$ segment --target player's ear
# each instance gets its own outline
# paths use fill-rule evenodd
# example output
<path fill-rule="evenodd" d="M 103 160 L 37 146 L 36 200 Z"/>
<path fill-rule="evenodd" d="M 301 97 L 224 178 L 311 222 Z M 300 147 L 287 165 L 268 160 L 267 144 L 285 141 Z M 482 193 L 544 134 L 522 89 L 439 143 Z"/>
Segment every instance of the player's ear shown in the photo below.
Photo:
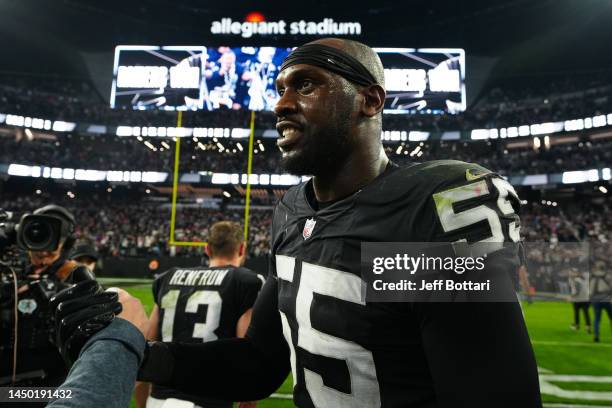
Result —
<path fill-rule="evenodd" d="M 244 253 L 245 253 L 246 247 L 245 243 L 244 242 L 240 244 L 239 249 L 239 257 L 243 257 Z"/>
<path fill-rule="evenodd" d="M 364 97 L 364 98 L 361 110 L 364 115 L 368 117 L 372 117 L 377 115 L 383 110 L 385 101 L 386 93 L 383 87 L 377 84 L 371 85 L 360 90 L 360 92 Z"/>
<path fill-rule="evenodd" d="M 211 252 L 209 244 L 208 246 L 207 244 L 204 248 L 206 254 L 210 259 L 211 257 Z"/>

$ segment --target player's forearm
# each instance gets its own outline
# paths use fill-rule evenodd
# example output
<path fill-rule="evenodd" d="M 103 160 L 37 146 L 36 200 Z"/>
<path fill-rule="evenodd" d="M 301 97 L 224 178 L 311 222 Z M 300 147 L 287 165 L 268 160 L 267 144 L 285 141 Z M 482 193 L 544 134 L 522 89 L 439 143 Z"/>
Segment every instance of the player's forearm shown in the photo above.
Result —
<path fill-rule="evenodd" d="M 140 372 L 139 379 L 170 387 L 189 394 L 224 400 L 242 401 L 257 400 L 267 397 L 279 387 L 288 375 L 290 369 L 288 356 L 282 349 L 273 354 L 262 353 L 248 338 L 236 339 L 219 340 L 202 344 L 158 343 L 151 347 Z"/>
<path fill-rule="evenodd" d="M 87 406 L 93 408 L 124 408 L 129 405 L 129 401 L 136 378 L 136 374 L 141 361 L 145 343 L 144 338 L 135 326 L 123 319 L 115 319 L 110 325 L 91 338 L 84 347 L 79 358 L 72 368 L 65 382 L 61 385 L 62 389 L 71 390 L 71 399 L 57 399 L 47 406 L 54 408 L 75 408 Z"/>
<path fill-rule="evenodd" d="M 423 344 L 427 357 L 439 406 L 456 408 L 482 406 L 493 406 L 503 408 L 525 407 L 532 408 L 541 407 L 537 370 L 534 355 L 518 303 L 448 303 L 421 305 L 427 314 L 427 319 L 422 330 Z"/>

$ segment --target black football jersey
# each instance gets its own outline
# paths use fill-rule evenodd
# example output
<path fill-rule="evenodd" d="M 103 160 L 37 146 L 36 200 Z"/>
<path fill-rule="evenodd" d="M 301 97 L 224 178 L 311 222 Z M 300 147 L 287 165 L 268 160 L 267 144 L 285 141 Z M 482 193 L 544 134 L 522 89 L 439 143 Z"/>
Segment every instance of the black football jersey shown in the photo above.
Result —
<path fill-rule="evenodd" d="M 173 268 L 163 273 L 153 283 L 153 294 L 155 302 L 159 309 L 159 330 L 160 340 L 166 342 L 197 343 L 205 342 L 221 338 L 236 338 L 236 326 L 241 316 L 252 307 L 264 281 L 263 277 L 248 269 L 234 266 L 216 267 Z M 182 393 L 171 388 L 153 384 L 151 393 L 153 397 L 160 399 L 175 398 L 192 401 L 198 405 L 206 407 L 231 407 L 231 402 L 208 399 Z M 215 369 L 211 367 L 201 367 L 205 370 Z"/>
<path fill-rule="evenodd" d="M 362 281 L 360 269 L 361 242 L 515 242 L 519 240 L 518 198 L 515 191 L 504 179 L 477 165 L 444 159 L 400 168 L 391 164 L 382 175 L 354 194 L 316 211 L 311 181 L 293 187 L 284 196 L 275 209 L 272 228 L 271 273 L 269 278 L 278 280 L 278 302 L 284 335 L 290 347 L 295 403 L 300 407 L 436 407 L 441 394 L 435 387 L 425 349 L 443 333 L 425 339 L 423 328 L 432 314 L 432 308 L 441 307 L 434 312 L 444 315 L 445 307 L 468 308 L 475 305 L 458 304 L 368 303 L 362 300 Z M 510 269 L 516 270 L 519 257 L 510 255 L 506 259 Z M 460 369 L 449 366 L 449 373 Z"/>

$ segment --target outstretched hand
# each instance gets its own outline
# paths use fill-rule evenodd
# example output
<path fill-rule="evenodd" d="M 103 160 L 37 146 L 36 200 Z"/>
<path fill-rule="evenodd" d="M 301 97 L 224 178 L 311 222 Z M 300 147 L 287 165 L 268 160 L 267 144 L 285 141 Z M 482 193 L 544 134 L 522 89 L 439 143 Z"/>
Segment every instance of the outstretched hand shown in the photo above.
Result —
<path fill-rule="evenodd" d="M 104 292 L 99 283 L 94 280 L 85 280 L 61 291 L 51 298 L 50 305 L 55 314 L 56 330 L 56 343 L 64 360 L 69 367 L 76 361 L 83 346 L 92 336 L 107 326 L 122 309 L 118 293 L 114 292 Z"/>
<path fill-rule="evenodd" d="M 109 288 L 106 292 L 116 292 L 118 295 L 118 299 L 122 307 L 122 311 L 116 316 L 119 318 L 125 319 L 134 325 L 146 338 L 149 324 L 149 321 L 141 301 L 132 296 L 125 290 L 118 288 Z"/>

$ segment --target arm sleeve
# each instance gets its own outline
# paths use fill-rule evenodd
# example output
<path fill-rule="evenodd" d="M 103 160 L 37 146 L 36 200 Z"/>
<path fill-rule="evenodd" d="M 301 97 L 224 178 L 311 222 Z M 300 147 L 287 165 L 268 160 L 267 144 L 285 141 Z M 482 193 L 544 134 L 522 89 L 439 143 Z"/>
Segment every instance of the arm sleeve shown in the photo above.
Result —
<path fill-rule="evenodd" d="M 57 399 L 49 403 L 46 407 L 57 408 L 76 408 L 86 406 L 92 408 L 124 408 L 128 406 L 134 386 L 139 365 L 142 360 L 145 343 L 144 338 L 137 328 L 127 321 L 116 317 L 109 326 L 95 335 L 85 344 L 78 359 L 70 371 L 66 380 L 59 388 L 71 391 L 71 399 Z"/>
<path fill-rule="evenodd" d="M 171 387 L 186 393 L 223 400 L 244 401 L 258 400 L 267 397 L 279 387 L 286 378 L 290 370 L 288 346 L 283 336 L 277 301 L 277 280 L 272 278 L 267 280 L 254 306 L 252 321 L 245 338 L 224 339 L 198 344 L 174 343 L 164 343 L 165 347 L 157 350 L 167 350 L 162 353 L 151 353 L 143 365 L 139 379 Z M 168 367 L 172 367 L 168 373 Z"/>
<path fill-rule="evenodd" d="M 460 408 L 493 406 L 502 408 L 527 407 L 541 407 L 541 403 L 536 362 L 520 308 L 519 303 L 429 303 L 417 305 L 422 340 L 434 385 L 438 406 Z"/>

